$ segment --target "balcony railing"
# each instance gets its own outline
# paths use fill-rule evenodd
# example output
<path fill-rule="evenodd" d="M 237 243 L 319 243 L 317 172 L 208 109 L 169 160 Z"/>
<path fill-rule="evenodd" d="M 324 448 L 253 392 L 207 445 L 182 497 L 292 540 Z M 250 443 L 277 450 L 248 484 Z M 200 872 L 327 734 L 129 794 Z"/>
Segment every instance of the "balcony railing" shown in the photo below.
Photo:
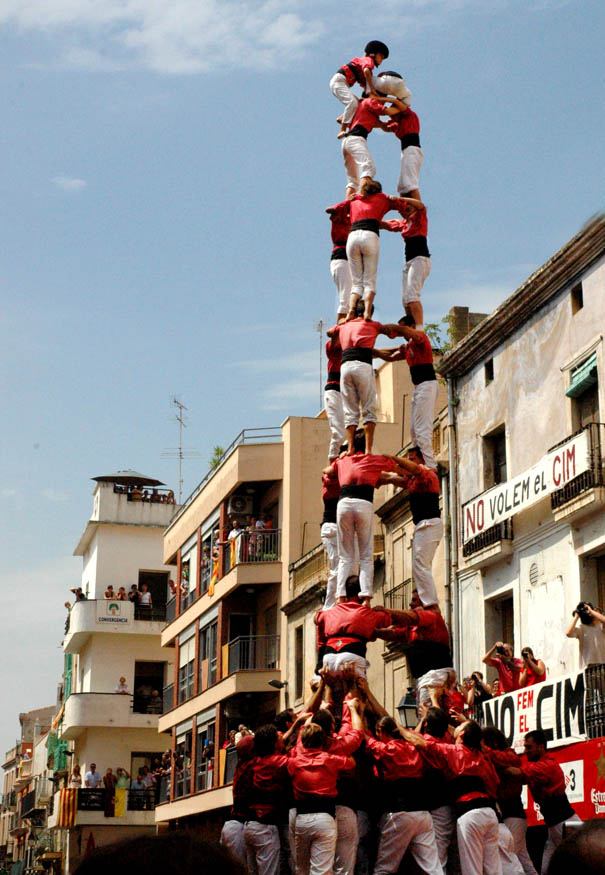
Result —
<path fill-rule="evenodd" d="M 292 582 L 295 595 L 299 589 L 310 583 L 317 583 L 321 581 L 327 581 L 329 570 L 329 563 L 326 552 L 321 543 L 294 562 L 290 564 L 289 571 L 292 576 Z"/>
<path fill-rule="evenodd" d="M 178 512 L 171 521 L 172 526 L 184 512 L 189 505 L 194 500 L 214 474 L 233 452 L 241 445 L 248 444 L 257 444 L 281 442 L 282 437 L 280 425 L 275 427 L 243 429 L 225 450 L 219 459 L 209 470 L 202 480 L 193 491 L 185 500 Z"/>
<path fill-rule="evenodd" d="M 106 791 L 103 789 L 82 788 L 78 790 L 78 810 L 87 811 L 104 811 L 106 804 Z M 153 810 L 155 807 L 155 789 L 151 787 L 145 790 L 127 789 L 127 809 L 131 811 L 138 810 Z"/>
<path fill-rule="evenodd" d="M 160 782 L 158 798 L 158 804 L 160 804 L 169 801 L 170 795 L 170 786 L 171 778 L 170 774 L 161 775 Z"/>
<path fill-rule="evenodd" d="M 585 670 L 586 697 L 585 702 L 586 731 L 589 738 L 600 738 L 605 735 L 605 665 L 588 666 Z"/>
<path fill-rule="evenodd" d="M 127 501 L 139 501 L 155 503 L 165 503 L 175 505 L 174 493 L 170 490 L 166 488 L 142 488 L 135 486 L 122 486 L 114 483 L 114 493 L 121 494 L 127 494 Z"/>
<path fill-rule="evenodd" d="M 16 806 L 17 795 L 15 789 L 9 792 L 2 795 L 2 808 L 6 809 L 13 808 Z"/>
<path fill-rule="evenodd" d="M 472 555 L 487 547 L 492 546 L 501 541 L 509 540 L 513 540 L 513 526 L 512 517 L 491 527 L 467 542 L 463 546 L 463 556 L 467 557 Z"/>
<path fill-rule="evenodd" d="M 605 469 L 603 452 L 605 447 L 605 424 L 594 422 L 587 425 L 576 434 L 587 430 L 588 440 L 590 465 L 589 469 L 572 480 L 561 489 L 551 494 L 551 507 L 554 511 L 587 491 L 605 484 Z M 567 437 L 561 444 L 565 443 L 571 438 Z M 556 449 L 557 445 L 550 450 Z"/>
<path fill-rule="evenodd" d="M 36 809 L 36 792 L 35 788 L 20 798 L 20 817 L 29 817 Z"/>
<path fill-rule="evenodd" d="M 277 529 L 261 530 L 253 532 L 243 532 L 231 542 L 224 547 L 224 563 L 225 573 L 237 565 L 279 561 L 281 556 L 281 530 Z"/>
<path fill-rule="evenodd" d="M 167 605 L 147 605 L 137 604 L 134 609 L 134 616 L 135 620 L 152 621 L 164 622 L 167 618 Z"/>
<path fill-rule="evenodd" d="M 229 643 L 229 674 L 239 671 L 252 670 L 270 670 L 279 668 L 279 636 L 261 636 L 239 637 Z"/>
<path fill-rule="evenodd" d="M 168 600 L 166 607 L 166 616 L 165 618 L 168 623 L 172 622 L 176 616 L 176 596 Z"/>
<path fill-rule="evenodd" d="M 384 595 L 385 603 L 385 608 L 396 610 L 408 610 L 410 601 L 412 596 L 413 585 L 411 577 L 400 584 L 389 590 L 385 591 Z"/>
<path fill-rule="evenodd" d="M 175 695 L 174 684 L 170 684 L 165 686 L 163 690 L 163 708 L 162 713 L 166 713 L 171 710 L 175 707 Z"/>

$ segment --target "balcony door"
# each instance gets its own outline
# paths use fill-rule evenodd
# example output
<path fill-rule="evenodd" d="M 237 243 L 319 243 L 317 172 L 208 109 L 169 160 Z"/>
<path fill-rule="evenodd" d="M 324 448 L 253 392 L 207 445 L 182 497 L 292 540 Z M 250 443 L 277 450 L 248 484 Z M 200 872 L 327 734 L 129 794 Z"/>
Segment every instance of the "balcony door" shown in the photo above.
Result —
<path fill-rule="evenodd" d="M 162 710 L 161 702 L 158 703 L 158 698 L 162 696 L 166 666 L 166 662 L 135 662 L 133 709 L 135 713 L 161 714 Z"/>
<path fill-rule="evenodd" d="M 229 672 L 252 669 L 255 667 L 254 644 L 255 615 L 251 614 L 233 613 L 229 615 Z"/>

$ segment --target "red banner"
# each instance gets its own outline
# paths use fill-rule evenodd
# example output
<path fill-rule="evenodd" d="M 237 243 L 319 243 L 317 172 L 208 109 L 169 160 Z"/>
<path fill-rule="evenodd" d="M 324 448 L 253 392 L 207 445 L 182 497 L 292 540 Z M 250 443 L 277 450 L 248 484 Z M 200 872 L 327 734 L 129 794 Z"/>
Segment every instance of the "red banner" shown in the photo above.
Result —
<path fill-rule="evenodd" d="M 578 816 L 583 820 L 598 818 L 605 818 L 605 738 L 599 738 L 555 749 L 549 749 L 548 753 L 559 763 L 565 774 L 566 780 L 566 793 L 571 804 Z M 527 797 L 525 801 L 529 827 L 543 823 L 538 806 L 533 800 L 529 791 L 525 790 Z"/>

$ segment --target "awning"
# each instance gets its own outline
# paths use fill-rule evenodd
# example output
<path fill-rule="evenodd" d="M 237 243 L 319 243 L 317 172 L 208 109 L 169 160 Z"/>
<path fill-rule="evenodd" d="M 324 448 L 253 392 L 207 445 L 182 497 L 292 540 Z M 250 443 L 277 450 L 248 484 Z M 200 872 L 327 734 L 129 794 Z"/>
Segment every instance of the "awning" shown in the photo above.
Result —
<path fill-rule="evenodd" d="M 598 374 L 596 352 L 594 352 L 588 359 L 571 371 L 571 383 L 566 392 L 566 396 L 574 398 L 580 396 L 588 389 L 598 381 Z"/>

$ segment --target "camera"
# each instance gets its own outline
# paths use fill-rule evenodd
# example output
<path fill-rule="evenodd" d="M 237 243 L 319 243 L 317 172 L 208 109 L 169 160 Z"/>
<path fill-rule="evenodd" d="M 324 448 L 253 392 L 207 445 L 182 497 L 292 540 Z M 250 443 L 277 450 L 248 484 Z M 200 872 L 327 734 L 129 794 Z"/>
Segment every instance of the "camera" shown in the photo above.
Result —
<path fill-rule="evenodd" d="M 590 624 L 592 620 L 591 616 L 588 609 L 593 607 L 591 603 L 579 602 L 573 614 L 577 614 L 582 624 Z"/>
<path fill-rule="evenodd" d="M 504 647 L 505 646 L 497 646 L 496 649 L 496 653 L 498 653 L 500 655 L 505 655 L 506 651 Z"/>

